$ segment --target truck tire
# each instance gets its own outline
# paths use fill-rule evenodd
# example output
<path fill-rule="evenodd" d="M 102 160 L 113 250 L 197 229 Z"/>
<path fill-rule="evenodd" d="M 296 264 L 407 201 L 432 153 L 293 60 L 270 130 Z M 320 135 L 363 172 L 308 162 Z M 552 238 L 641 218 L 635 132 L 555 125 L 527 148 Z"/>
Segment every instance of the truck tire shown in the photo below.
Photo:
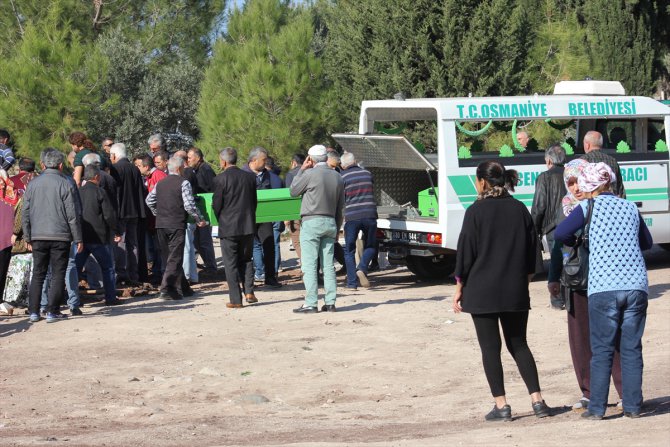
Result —
<path fill-rule="evenodd" d="M 433 257 L 413 256 L 407 256 L 406 263 L 409 270 L 421 279 L 436 280 L 447 279 L 454 271 L 456 258 L 455 254 L 445 254 L 443 255 L 437 255 Z"/>

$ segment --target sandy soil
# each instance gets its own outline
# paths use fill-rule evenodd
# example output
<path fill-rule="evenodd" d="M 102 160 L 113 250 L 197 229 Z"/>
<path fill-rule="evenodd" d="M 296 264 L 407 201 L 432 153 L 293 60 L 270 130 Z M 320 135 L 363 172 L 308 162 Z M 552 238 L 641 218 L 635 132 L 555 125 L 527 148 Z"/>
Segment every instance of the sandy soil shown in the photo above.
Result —
<path fill-rule="evenodd" d="M 405 268 L 388 269 L 371 275 L 373 289 L 340 293 L 337 313 L 298 315 L 292 313 L 304 296 L 297 269 L 280 274 L 286 286 L 279 291 L 257 290 L 260 303 L 237 310 L 226 309 L 227 294 L 222 283 L 203 284 L 195 298 L 169 304 L 153 296 L 129 298 L 125 305 L 108 310 L 94 302 L 84 308 L 85 315 L 53 324 L 28 324 L 26 316 L 0 317 L 0 445 L 98 446 L 339 445 L 411 446 L 418 445 L 571 445 L 644 446 L 670 445 L 670 254 L 657 248 L 647 256 L 652 286 L 645 339 L 644 417 L 636 420 L 621 417 L 614 405 L 617 400 L 612 390 L 607 421 L 583 421 L 570 407 L 579 397 L 568 349 L 565 312 L 549 309 L 544 280 L 531 283 L 532 304 L 528 338 L 535 356 L 546 401 L 557 410 L 555 416 L 541 420 L 533 417 L 528 396 L 511 357 L 504 352 L 508 398 L 515 418 L 511 423 L 485 423 L 483 417 L 492 405 L 470 316 L 450 312 L 453 284 L 418 283 Z"/>

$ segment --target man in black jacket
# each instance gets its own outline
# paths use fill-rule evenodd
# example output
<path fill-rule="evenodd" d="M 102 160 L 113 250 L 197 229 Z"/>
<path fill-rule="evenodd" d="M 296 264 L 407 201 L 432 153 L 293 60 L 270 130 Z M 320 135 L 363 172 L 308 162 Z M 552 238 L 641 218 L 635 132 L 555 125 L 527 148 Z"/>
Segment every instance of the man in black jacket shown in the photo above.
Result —
<path fill-rule="evenodd" d="M 187 157 L 189 167 L 193 170 L 196 180 L 196 187 L 194 191 L 194 195 L 213 192 L 213 181 L 216 175 L 211 167 L 204 159 L 204 155 L 200 149 L 194 147 L 189 149 Z M 217 271 L 217 266 L 212 237 L 212 228 L 210 225 L 200 228 L 196 228 L 194 236 L 194 244 L 204 263 L 204 273 L 213 273 Z M 203 199 L 196 197 L 196 201 Z"/>
<path fill-rule="evenodd" d="M 138 225 L 146 216 L 143 203 L 144 196 L 142 176 L 139 171 L 127 158 L 126 148 L 123 143 L 114 143 L 110 150 L 110 158 L 112 162 L 111 174 L 117 183 L 118 199 L 118 209 L 119 229 L 121 233 L 121 241 L 117 244 L 116 267 L 118 279 L 129 284 L 136 284 L 139 279 L 139 258 L 147 258 L 140 255 L 140 249 L 144 255 L 144 247 L 140 246 L 138 239 Z M 143 269 L 146 276 L 146 264 Z"/>
<path fill-rule="evenodd" d="M 101 170 L 94 164 L 90 164 L 84 167 L 83 176 L 85 183 L 79 190 L 82 204 L 82 232 L 84 245 L 83 250 L 76 255 L 75 259 L 77 271 L 80 276 L 85 263 L 89 255 L 93 255 L 100 267 L 102 273 L 103 285 L 105 292 L 105 304 L 109 306 L 121 303 L 116 297 L 115 274 L 112 253 L 112 240 L 117 242 L 122 238 L 118 235 L 117 222 L 117 214 L 106 193 L 99 185 Z"/>
<path fill-rule="evenodd" d="M 146 199 L 146 204 L 156 217 L 156 229 L 159 240 L 162 263 L 165 267 L 160 289 L 160 298 L 177 300 L 185 296 L 191 296 L 193 292 L 185 278 L 183 263 L 187 213 L 193 217 L 198 227 L 208 225 L 196 207 L 191 185 L 182 175 L 184 168 L 184 159 L 174 155 L 168 162 L 168 177 L 159 182 Z"/>
<path fill-rule="evenodd" d="M 218 228 L 229 291 L 229 308 L 239 308 L 243 307 L 239 281 L 243 279 L 243 286 L 246 300 L 249 304 L 257 302 L 254 292 L 254 277 L 252 259 L 253 241 L 256 230 L 256 221 L 255 217 L 257 201 L 256 184 L 255 176 L 237 167 L 237 153 L 235 149 L 229 147 L 222 150 L 220 154 L 220 166 L 224 171 L 214 178 L 214 189 L 212 201 L 212 206 L 218 221 Z"/>
<path fill-rule="evenodd" d="M 273 222 L 264 222 L 256 225 L 256 239 L 262 247 L 262 257 L 264 269 L 264 282 L 266 286 L 273 288 L 278 288 L 282 286 L 277 279 L 277 273 L 275 267 L 275 248 Z M 264 148 L 260 147 L 255 147 L 250 152 L 248 156 L 248 164 L 242 169 L 255 175 L 256 190 L 272 189 L 272 185 L 270 173 L 265 167 L 268 154 Z"/>
<path fill-rule="evenodd" d="M 548 170 L 540 174 L 537 178 L 535 186 L 535 193 L 532 206 L 531 213 L 537 233 L 541 237 L 545 234 L 551 256 L 551 265 L 548 277 L 548 288 L 550 295 L 551 306 L 556 309 L 561 309 L 565 306 L 559 290 L 559 283 L 562 261 L 560 249 L 554 250 L 554 230 L 563 218 L 561 202 L 566 193 L 565 183 L 563 177 L 565 158 L 565 150 L 559 145 L 553 145 L 545 151 L 545 160 Z"/>

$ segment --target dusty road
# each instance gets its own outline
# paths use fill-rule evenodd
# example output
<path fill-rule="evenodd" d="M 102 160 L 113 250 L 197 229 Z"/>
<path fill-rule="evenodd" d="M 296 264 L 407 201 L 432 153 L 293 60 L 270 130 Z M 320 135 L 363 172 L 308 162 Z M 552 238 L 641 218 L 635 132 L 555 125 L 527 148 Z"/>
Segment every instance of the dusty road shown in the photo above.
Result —
<path fill-rule="evenodd" d="M 531 283 L 532 307 L 528 339 L 537 361 L 543 393 L 548 404 L 556 408 L 556 416 L 540 420 L 534 418 L 524 386 L 508 353 L 504 354 L 507 390 L 515 419 L 509 423 L 485 423 L 482 416 L 492 407 L 470 316 L 450 312 L 453 285 L 418 283 L 404 267 L 371 274 L 373 289 L 340 293 L 337 313 L 297 315 L 290 312 L 305 296 L 295 269 L 280 275 L 287 285 L 279 291 L 258 290 L 259 303 L 240 310 L 225 309 L 227 296 L 221 283 L 201 285 L 198 296 L 181 302 L 167 303 L 154 297 L 130 298 L 125 305 L 108 310 L 95 303 L 84 307 L 85 316 L 47 325 L 44 321 L 30 326 L 25 316 L 0 317 L 0 445 L 96 446 L 339 445 L 411 446 L 420 445 L 546 445 L 670 446 L 670 254 L 657 248 L 647 255 L 650 272 L 650 302 L 644 342 L 644 417 L 634 420 L 621 417 L 614 406 L 617 399 L 612 390 L 607 420 L 594 422 L 580 420 L 579 414 L 569 408 L 579 397 L 568 349 L 565 312 L 549 309 L 544 280 Z"/>

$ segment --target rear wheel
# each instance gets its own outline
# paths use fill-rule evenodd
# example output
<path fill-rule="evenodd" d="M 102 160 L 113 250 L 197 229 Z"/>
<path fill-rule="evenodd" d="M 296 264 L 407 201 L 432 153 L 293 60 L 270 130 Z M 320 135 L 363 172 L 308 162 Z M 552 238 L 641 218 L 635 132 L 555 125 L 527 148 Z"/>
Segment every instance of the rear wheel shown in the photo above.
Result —
<path fill-rule="evenodd" d="M 420 278 L 423 279 L 434 280 L 447 279 L 447 277 L 453 273 L 455 266 L 455 262 L 456 258 L 455 254 L 444 254 L 431 257 L 415 256 L 408 256 L 406 259 L 406 263 L 409 270 Z"/>

